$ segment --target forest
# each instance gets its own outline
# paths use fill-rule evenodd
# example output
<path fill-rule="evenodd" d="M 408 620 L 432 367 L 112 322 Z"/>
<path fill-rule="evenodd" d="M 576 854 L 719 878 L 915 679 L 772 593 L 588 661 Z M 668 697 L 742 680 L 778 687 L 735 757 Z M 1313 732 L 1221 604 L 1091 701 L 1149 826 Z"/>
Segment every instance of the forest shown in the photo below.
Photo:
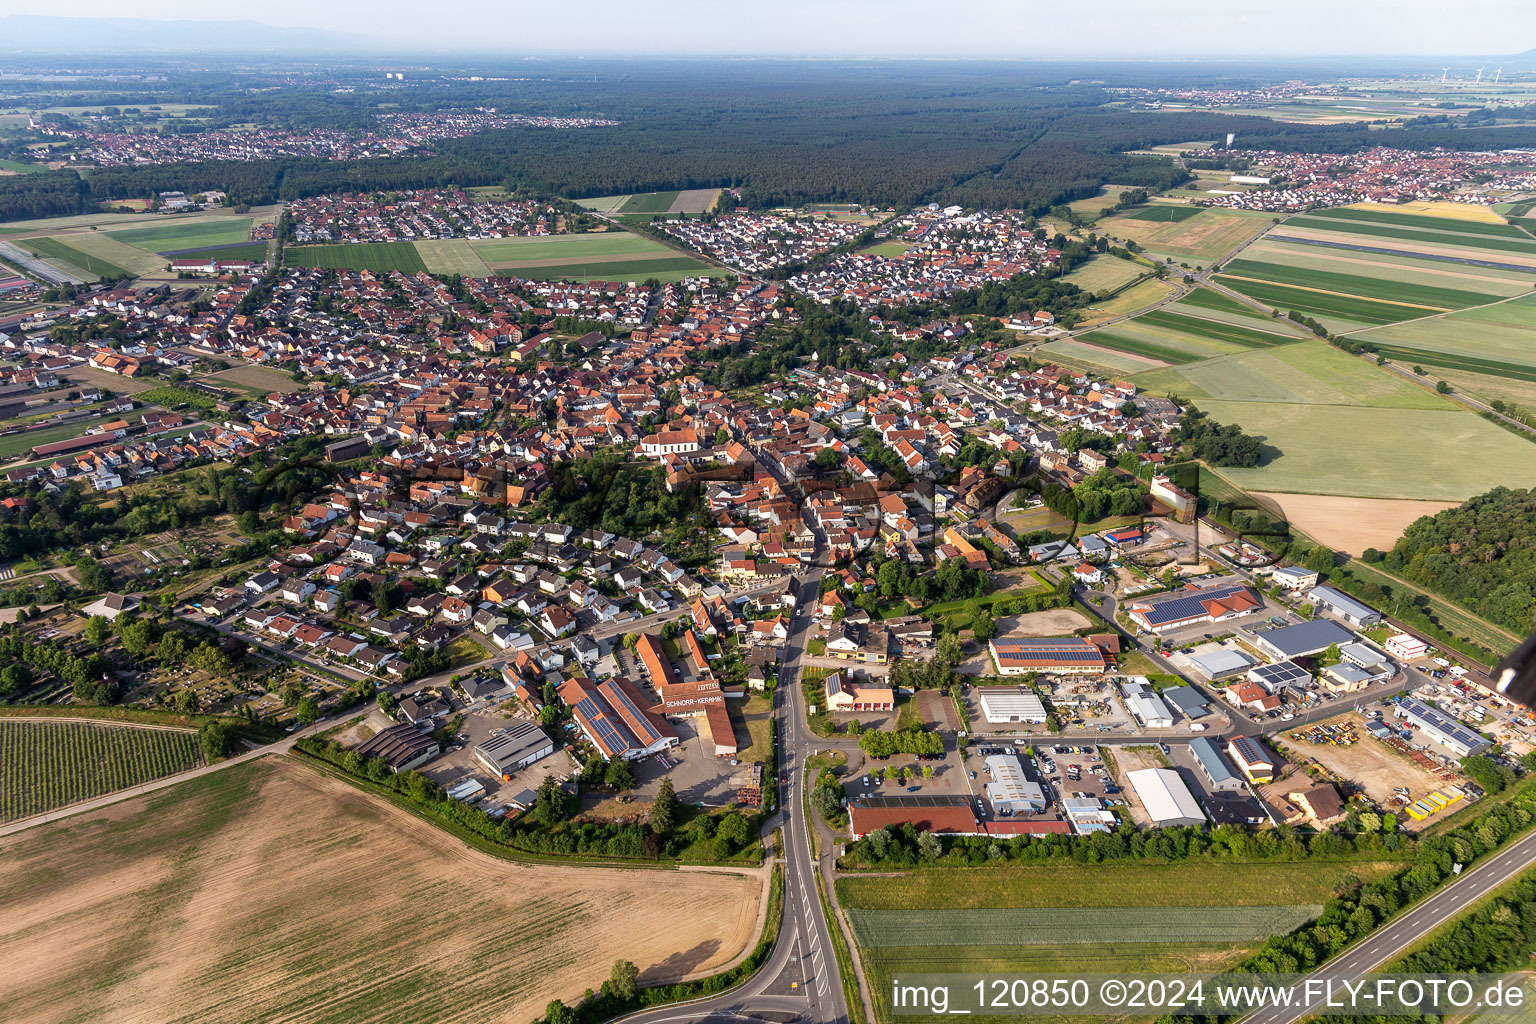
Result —
<path fill-rule="evenodd" d="M 1495 623 L 1523 635 L 1536 626 L 1536 490 L 1497 488 L 1472 498 L 1461 505 L 1414 521 L 1383 560 L 1387 569 Z"/>

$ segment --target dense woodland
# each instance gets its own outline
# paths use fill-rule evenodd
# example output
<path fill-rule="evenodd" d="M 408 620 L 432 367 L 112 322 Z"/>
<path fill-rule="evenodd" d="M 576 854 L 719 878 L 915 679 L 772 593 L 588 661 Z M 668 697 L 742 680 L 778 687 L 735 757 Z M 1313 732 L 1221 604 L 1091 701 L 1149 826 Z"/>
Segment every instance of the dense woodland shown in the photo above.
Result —
<path fill-rule="evenodd" d="M 1127 155 L 1140 147 L 1236 133 L 1240 145 L 1291 150 L 1351 151 L 1384 141 L 1361 125 L 1295 125 L 1257 117 L 1207 113 L 1145 113 L 1107 105 L 1114 97 L 1096 85 L 1079 84 L 1065 68 L 1013 64 L 947 68 L 820 66 L 638 62 L 531 80 L 488 82 L 428 80 L 383 88 L 373 72 L 353 71 L 350 94 L 335 92 L 337 77 L 233 75 L 243 86 L 283 85 L 260 94 L 205 75 L 176 74 L 157 91 L 103 82 L 104 92 L 77 96 L 81 103 L 205 103 L 206 122 L 152 121 L 153 131 L 255 123 L 292 128 L 369 129 L 379 109 L 419 111 L 489 105 L 508 111 L 612 117 L 619 127 L 568 131 L 521 128 L 444 141 L 428 156 L 348 161 L 301 159 L 97 169 L 84 180 L 71 170 L 0 178 L 0 220 L 83 212 L 98 201 L 142 198 L 162 190 L 224 188 L 234 202 L 262 203 L 340 190 L 498 184 L 570 198 L 677 188 L 735 186 L 753 207 L 846 200 L 904 207 L 923 200 L 1042 212 L 1059 203 L 1092 195 L 1107 181 L 1156 190 L 1180 183 L 1188 173 L 1167 159 Z M 1529 142 L 1522 129 L 1490 128 L 1469 132 L 1437 123 L 1391 132 L 1394 145 L 1491 148 Z M 17 152 L 22 136 L 0 140 L 0 155 Z M 1132 68 L 1115 70 L 1130 80 L 1149 73 Z"/>
<path fill-rule="evenodd" d="M 1523 636 L 1536 625 L 1536 491 L 1499 487 L 1469 500 L 1461 506 L 1419 519 L 1409 526 L 1392 550 L 1385 554 L 1385 568 Z"/>

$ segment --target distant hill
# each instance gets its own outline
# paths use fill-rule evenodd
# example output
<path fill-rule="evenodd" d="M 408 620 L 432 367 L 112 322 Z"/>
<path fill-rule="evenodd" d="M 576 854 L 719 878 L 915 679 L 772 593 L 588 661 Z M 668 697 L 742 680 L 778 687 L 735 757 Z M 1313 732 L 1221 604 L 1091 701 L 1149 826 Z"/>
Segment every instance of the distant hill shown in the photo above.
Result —
<path fill-rule="evenodd" d="M 131 18 L 80 18 L 30 15 L 11 15 L 0 19 L 0 53 L 35 52 L 62 54 L 132 52 L 136 54 L 257 51 L 292 53 L 345 50 L 376 50 L 384 48 L 378 41 L 362 35 L 308 29 L 275 27 L 252 21 L 155 20 Z"/>

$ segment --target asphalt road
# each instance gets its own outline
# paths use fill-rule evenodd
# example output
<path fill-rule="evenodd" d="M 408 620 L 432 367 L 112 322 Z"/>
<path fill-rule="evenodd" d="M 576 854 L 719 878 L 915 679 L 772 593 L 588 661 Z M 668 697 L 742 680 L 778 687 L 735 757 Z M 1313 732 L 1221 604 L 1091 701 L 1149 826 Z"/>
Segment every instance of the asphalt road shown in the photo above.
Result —
<path fill-rule="evenodd" d="M 1400 915 L 1308 976 L 1321 979 L 1325 976 L 1353 980 L 1394 958 L 1439 926 L 1466 912 L 1472 905 L 1506 882 L 1523 873 L 1536 863 L 1536 833 L 1517 842 L 1463 874 L 1460 878 Z M 1244 1018 L 1247 1024 L 1291 1024 L 1318 1012 L 1324 995 L 1292 1007 L 1261 1011 Z"/>

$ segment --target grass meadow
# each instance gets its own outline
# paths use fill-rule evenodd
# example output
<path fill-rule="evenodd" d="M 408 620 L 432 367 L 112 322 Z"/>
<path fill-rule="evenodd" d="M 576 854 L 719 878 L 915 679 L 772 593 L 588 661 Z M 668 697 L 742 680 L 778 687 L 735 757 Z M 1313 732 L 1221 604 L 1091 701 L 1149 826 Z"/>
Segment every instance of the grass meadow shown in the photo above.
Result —
<path fill-rule="evenodd" d="M 392 242 L 289 246 L 284 251 L 285 265 L 289 267 L 311 267 L 366 270 L 378 273 L 397 271 L 408 273 L 423 272 L 426 267 L 414 244 L 407 241 Z"/>
<path fill-rule="evenodd" d="M 108 232 L 115 240 L 150 252 L 160 253 L 207 246 L 236 244 L 249 240 L 252 220 L 248 217 L 222 217 L 216 218 L 189 220 L 170 219 L 165 222 L 151 226 Z"/>

